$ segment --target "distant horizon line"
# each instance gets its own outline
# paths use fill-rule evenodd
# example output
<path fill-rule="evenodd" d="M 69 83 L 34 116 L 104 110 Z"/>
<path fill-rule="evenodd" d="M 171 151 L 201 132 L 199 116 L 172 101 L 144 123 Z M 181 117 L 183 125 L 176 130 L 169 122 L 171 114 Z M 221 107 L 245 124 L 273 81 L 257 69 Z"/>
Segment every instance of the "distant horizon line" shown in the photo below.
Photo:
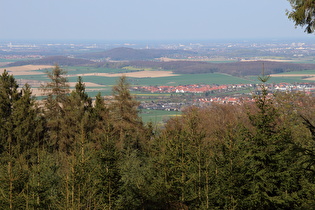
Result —
<path fill-rule="evenodd" d="M 20 39 L 14 38 L 10 39 L 6 38 L 0 39 L 0 43 L 7 42 L 24 42 L 47 43 L 51 42 L 55 43 L 59 42 L 63 43 L 67 43 L 72 42 L 77 43 L 81 42 L 93 44 L 91 43 L 110 43 L 117 42 L 121 44 L 122 43 L 130 42 L 139 43 L 150 43 L 148 42 L 163 43 L 167 42 L 170 43 L 174 43 L 186 42 L 184 43 L 193 42 L 241 42 L 260 41 L 264 41 L 262 42 L 269 41 L 275 42 L 288 41 L 314 41 L 315 43 L 315 37 L 307 36 L 309 37 L 273 37 L 275 38 L 269 37 L 263 38 L 259 37 L 257 38 L 219 38 L 197 39 L 188 39 L 190 38 L 184 39 L 82 39 L 67 39 L 69 38 L 61 39 Z"/>

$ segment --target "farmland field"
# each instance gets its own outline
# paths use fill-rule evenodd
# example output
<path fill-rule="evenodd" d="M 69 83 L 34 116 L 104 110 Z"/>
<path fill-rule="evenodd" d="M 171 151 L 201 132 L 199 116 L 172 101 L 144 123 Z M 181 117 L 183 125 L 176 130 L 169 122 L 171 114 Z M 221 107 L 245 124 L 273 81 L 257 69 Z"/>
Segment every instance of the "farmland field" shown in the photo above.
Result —
<path fill-rule="evenodd" d="M 155 71 L 151 70 L 145 71 L 138 71 L 125 73 L 124 71 L 129 71 L 131 70 L 101 68 L 87 67 L 66 67 L 64 68 L 67 72 L 69 82 L 76 82 L 79 75 L 83 78 L 83 81 L 87 83 L 87 88 L 92 88 L 100 85 L 111 86 L 115 84 L 118 78 L 122 75 L 126 75 L 130 84 L 133 85 L 168 85 L 173 86 L 177 85 L 198 84 L 228 84 L 251 83 L 252 81 L 224 74 L 217 73 L 199 74 L 174 74 L 170 71 Z M 17 80 L 37 80 L 39 84 L 48 81 L 47 75 L 44 73 L 53 67 L 49 66 L 22 66 L 20 67 L 15 67 L 7 68 L 9 72 L 13 74 Z M 96 84 L 93 87 L 92 83 Z M 33 87 L 38 87 L 39 85 L 35 86 Z"/>
<path fill-rule="evenodd" d="M 176 116 L 180 116 L 181 114 L 181 112 L 173 111 L 153 110 L 142 110 L 140 114 L 144 122 L 151 122 L 155 125 L 164 121 L 172 117 Z"/>
<path fill-rule="evenodd" d="M 269 75 L 271 76 L 271 77 L 268 82 L 269 83 L 295 83 L 297 82 L 302 83 L 309 82 L 313 82 L 315 77 L 315 70 L 306 70 L 302 71 L 297 71 L 287 72 L 276 74 Z M 258 82 L 258 77 L 256 76 L 249 76 L 248 79 Z"/>
<path fill-rule="evenodd" d="M 242 84 L 259 83 L 257 76 L 251 76 L 244 78 L 237 77 L 219 73 L 197 74 L 174 74 L 170 71 L 158 71 L 151 69 L 145 69 L 147 70 L 133 68 L 117 69 L 102 68 L 90 67 L 73 66 L 61 68 L 67 71 L 68 80 L 71 88 L 74 88 L 76 81 L 77 83 L 78 76 L 81 76 L 86 86 L 86 91 L 90 97 L 94 97 L 100 92 L 104 97 L 112 94 L 112 86 L 115 85 L 118 79 L 122 75 L 127 75 L 127 81 L 133 86 L 152 86 L 156 85 L 171 86 L 194 84 Z M 38 88 L 42 84 L 49 81 L 45 72 L 53 67 L 51 66 L 35 66 L 29 65 L 27 66 L 13 67 L 7 68 L 10 74 L 14 75 L 20 85 L 22 85 L 27 81 L 33 89 L 33 94 L 42 99 L 41 92 Z M 303 82 L 312 82 L 315 76 L 315 70 L 306 70 L 308 71 L 287 72 L 279 74 L 273 74 L 268 83 L 279 83 L 284 82 L 288 83 Z M 156 110 L 143 110 L 140 115 L 143 119 L 144 122 L 150 122 L 157 124 L 173 116 L 177 116 L 181 114 L 181 112 Z M 137 92 L 131 92 L 143 101 L 170 97 L 170 93 L 157 94 Z M 244 92 L 250 92 L 247 90 L 241 90 Z"/>
<path fill-rule="evenodd" d="M 255 83 L 259 82 L 256 76 L 250 76 L 245 78 L 241 78 L 224 74 L 217 73 L 199 74 L 174 74 L 170 71 L 156 71 L 149 69 L 145 71 L 133 68 L 119 69 L 114 69 L 90 67 L 73 66 L 62 68 L 67 71 L 68 79 L 72 88 L 80 75 L 86 84 L 86 90 L 91 96 L 95 96 L 99 91 L 104 95 L 111 95 L 111 87 L 116 84 L 117 79 L 122 75 L 128 75 L 128 82 L 133 86 L 140 86 L 159 85 L 172 86 L 194 84 L 242 84 Z M 11 67 L 7 69 L 13 74 L 21 85 L 24 81 L 31 81 L 31 86 L 36 89 L 42 83 L 49 81 L 45 72 L 53 67 L 51 66 L 30 66 Z M 285 82 L 289 83 L 300 82 L 310 82 L 314 81 L 314 77 L 310 77 L 311 75 L 315 75 L 315 70 L 305 70 L 307 71 L 288 72 L 272 75 L 269 81 L 271 83 L 278 83 Z M 34 91 L 34 93 L 38 93 L 38 91 Z"/>

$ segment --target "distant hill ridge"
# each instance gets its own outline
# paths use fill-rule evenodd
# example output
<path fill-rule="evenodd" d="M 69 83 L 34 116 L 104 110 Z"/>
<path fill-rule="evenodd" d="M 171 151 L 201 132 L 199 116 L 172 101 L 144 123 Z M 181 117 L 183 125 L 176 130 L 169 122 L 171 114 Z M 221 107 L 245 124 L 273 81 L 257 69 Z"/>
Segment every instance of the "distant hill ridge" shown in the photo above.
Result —
<path fill-rule="evenodd" d="M 92 53 L 84 54 L 76 57 L 79 57 L 77 58 L 96 59 L 104 59 L 109 58 L 110 60 L 114 60 L 119 61 L 126 60 L 130 61 L 131 60 L 147 60 L 175 55 L 177 55 L 197 54 L 196 52 L 183 50 L 177 50 L 155 49 L 136 49 L 124 47 L 118 47 L 120 48 L 115 48 L 107 51 Z"/>
<path fill-rule="evenodd" d="M 235 76 L 260 75 L 262 71 L 263 65 L 264 63 L 265 73 L 267 74 L 271 74 L 288 72 L 292 71 L 313 70 L 315 69 L 315 64 L 292 63 L 269 61 L 256 61 L 240 62 L 220 63 L 216 63 L 197 61 L 171 61 L 167 62 L 153 61 L 129 61 L 127 62 L 103 62 L 94 64 L 96 67 L 115 68 L 122 68 L 128 66 L 132 66 L 138 68 L 148 68 L 166 70 L 170 70 L 177 74 L 193 74 L 212 73 L 216 72 L 219 73 L 223 73 Z"/>
<path fill-rule="evenodd" d="M 29 65 L 53 65 L 57 64 L 61 66 L 66 66 L 83 65 L 87 65 L 94 64 L 94 62 L 89 60 L 83 59 L 74 58 L 70 58 L 65 56 L 51 56 L 47 57 L 39 59 L 22 61 L 19 61 L 6 65 L 6 67 L 18 66 Z"/>

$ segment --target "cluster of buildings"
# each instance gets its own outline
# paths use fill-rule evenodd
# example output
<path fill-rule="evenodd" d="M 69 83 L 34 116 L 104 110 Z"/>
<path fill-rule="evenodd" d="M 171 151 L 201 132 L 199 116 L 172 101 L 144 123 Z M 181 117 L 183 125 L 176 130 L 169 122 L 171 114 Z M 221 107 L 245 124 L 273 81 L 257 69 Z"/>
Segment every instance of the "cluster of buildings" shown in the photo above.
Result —
<path fill-rule="evenodd" d="M 193 85 L 189 85 L 169 86 L 143 86 L 133 87 L 132 90 L 136 91 L 140 91 L 154 93 L 205 93 L 210 92 L 210 93 L 223 91 L 230 90 L 246 89 L 254 86 L 251 84 L 246 84 L 226 85 L 207 85 L 191 84 Z"/>
<path fill-rule="evenodd" d="M 224 97 L 220 97 L 202 98 L 198 99 L 196 102 L 202 105 L 205 104 L 213 103 L 224 104 L 232 104 L 234 105 L 249 102 L 254 102 L 254 99 L 251 97 L 231 97 L 228 96 Z"/>
<path fill-rule="evenodd" d="M 206 93 L 223 93 L 247 89 L 251 88 L 252 92 L 259 93 L 261 89 L 259 85 L 255 84 L 248 84 L 226 85 L 202 85 L 194 84 L 192 85 L 168 86 L 149 86 L 133 87 L 132 89 L 135 91 L 140 91 L 154 93 L 204 93 L 204 95 L 199 96 L 195 97 L 191 100 L 182 100 L 186 102 L 180 103 L 173 103 L 165 101 L 152 102 L 145 102 L 140 105 L 139 109 L 158 110 L 175 111 L 179 111 L 188 106 L 193 105 L 202 106 L 213 103 L 224 104 L 234 104 L 232 105 L 255 102 L 250 92 L 247 94 L 235 94 L 228 96 L 212 96 Z M 304 83 L 296 84 L 282 83 L 277 84 L 267 84 L 269 92 L 286 91 L 284 92 L 299 91 L 307 93 L 305 94 L 310 94 L 315 92 L 315 83 Z"/>
<path fill-rule="evenodd" d="M 260 86 L 256 84 L 244 84 L 222 85 L 217 85 L 193 84 L 191 85 L 168 86 L 140 86 L 132 87 L 132 91 L 138 91 L 154 93 L 211 93 L 222 92 L 235 91 L 245 89 L 251 89 L 253 90 Z M 267 85 L 271 91 L 296 91 L 311 92 L 315 91 L 315 83 L 298 83 L 294 84 L 286 83 L 280 83 L 278 84 L 267 84 Z"/>
<path fill-rule="evenodd" d="M 295 84 L 283 83 L 278 83 L 280 84 L 275 84 L 271 85 L 270 89 L 273 91 L 284 91 L 288 92 L 297 91 L 306 92 L 304 93 L 310 94 L 311 92 L 315 92 L 315 83 L 299 83 Z"/>
<path fill-rule="evenodd" d="M 156 110 L 174 111 L 179 111 L 184 107 L 188 105 L 185 103 L 179 103 L 167 102 L 163 101 L 155 102 L 152 101 L 152 102 L 141 103 L 139 107 L 139 109 Z"/>

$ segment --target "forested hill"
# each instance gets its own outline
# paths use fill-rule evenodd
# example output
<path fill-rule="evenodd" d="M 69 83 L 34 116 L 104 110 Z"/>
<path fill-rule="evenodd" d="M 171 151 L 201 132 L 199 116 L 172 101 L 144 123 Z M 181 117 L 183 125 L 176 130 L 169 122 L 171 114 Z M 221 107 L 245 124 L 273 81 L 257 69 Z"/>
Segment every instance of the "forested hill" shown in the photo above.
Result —
<path fill-rule="evenodd" d="M 168 57 L 174 55 L 181 55 L 196 54 L 196 52 L 189 51 L 183 50 L 175 50 L 153 49 L 136 49 L 124 47 L 119 47 L 121 48 L 115 48 L 107 51 L 94 53 L 91 53 L 78 56 L 79 58 L 94 59 L 101 59 L 108 58 L 111 60 L 147 60 L 164 57 Z"/>
<path fill-rule="evenodd" d="M 53 65 L 57 64 L 61 66 L 72 66 L 94 64 L 94 62 L 89 60 L 84 59 L 72 58 L 67 57 L 63 56 L 50 56 L 40 59 L 31 60 L 21 61 L 17 61 L 6 66 L 8 67 L 13 66 L 32 65 Z"/>

